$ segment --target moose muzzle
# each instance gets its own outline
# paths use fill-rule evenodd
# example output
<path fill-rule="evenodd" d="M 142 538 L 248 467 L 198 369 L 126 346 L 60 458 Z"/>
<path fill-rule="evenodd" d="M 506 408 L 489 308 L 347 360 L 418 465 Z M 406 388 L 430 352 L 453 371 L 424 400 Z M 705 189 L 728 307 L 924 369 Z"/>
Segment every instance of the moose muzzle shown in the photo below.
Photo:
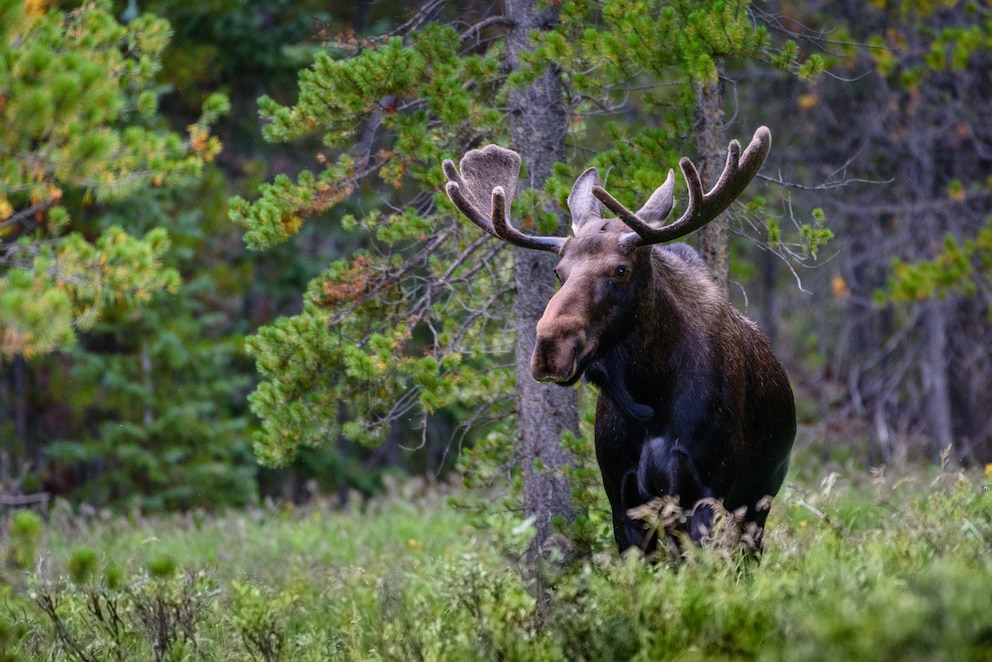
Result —
<path fill-rule="evenodd" d="M 573 383 L 580 378 L 588 358 L 594 353 L 594 347 L 590 347 L 584 326 L 577 320 L 558 319 L 550 322 L 543 318 L 538 322 L 536 343 L 531 362 L 532 375 L 536 381 L 552 382 L 568 385 Z"/>

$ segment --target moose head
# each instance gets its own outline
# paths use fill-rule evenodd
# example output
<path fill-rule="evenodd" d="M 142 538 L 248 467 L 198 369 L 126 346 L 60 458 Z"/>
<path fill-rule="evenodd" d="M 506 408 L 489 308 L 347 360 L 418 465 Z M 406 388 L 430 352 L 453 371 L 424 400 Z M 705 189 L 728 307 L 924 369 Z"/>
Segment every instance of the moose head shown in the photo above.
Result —
<path fill-rule="evenodd" d="M 760 169 L 770 149 L 771 132 L 762 125 L 742 154 L 738 141 L 730 142 L 725 167 L 714 188 L 704 193 L 699 173 L 690 159 L 683 157 L 679 164 L 688 188 L 688 206 L 676 222 L 662 226 L 674 206 L 675 177 L 672 171 L 636 213 L 628 210 L 602 187 L 599 172 L 591 167 L 578 177 L 567 200 L 572 219 L 573 237 L 530 236 L 511 226 L 508 215 L 520 165 L 518 153 L 493 145 L 466 153 L 460 163 L 460 172 L 449 159 L 442 165 L 449 180 L 445 191 L 458 209 L 483 230 L 512 245 L 553 252 L 561 257 L 555 272 L 563 285 L 550 301 L 537 327 L 537 340 L 530 366 L 534 379 L 569 385 L 578 380 L 597 352 L 632 326 L 638 306 L 624 305 L 637 296 L 642 298 L 651 285 L 650 247 L 683 238 L 713 220 L 741 194 Z M 617 218 L 603 219 L 604 207 L 615 214 Z"/>

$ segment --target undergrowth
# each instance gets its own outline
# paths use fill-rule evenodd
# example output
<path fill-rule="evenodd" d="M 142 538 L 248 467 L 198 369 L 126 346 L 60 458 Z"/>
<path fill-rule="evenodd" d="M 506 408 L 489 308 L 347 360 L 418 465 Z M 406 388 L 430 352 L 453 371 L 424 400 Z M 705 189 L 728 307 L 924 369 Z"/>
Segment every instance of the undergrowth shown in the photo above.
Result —
<path fill-rule="evenodd" d="M 987 475 L 922 470 L 902 476 L 828 474 L 810 485 L 787 485 L 773 507 L 760 564 L 748 562 L 728 551 L 691 549 L 679 567 L 648 563 L 634 555 L 618 559 L 608 539 L 566 567 L 543 571 L 540 585 L 548 587 L 548 601 L 535 599 L 535 575 L 521 565 L 530 530 L 510 513 L 489 515 L 484 522 L 450 505 L 439 491 L 397 487 L 388 498 L 341 508 L 318 503 L 303 507 L 159 518 L 72 515 L 57 507 L 47 522 L 30 513 L 16 513 L 4 522 L 2 582 L 0 586 L 0 660 L 572 660 L 987 660 L 992 649 L 992 502 Z"/>

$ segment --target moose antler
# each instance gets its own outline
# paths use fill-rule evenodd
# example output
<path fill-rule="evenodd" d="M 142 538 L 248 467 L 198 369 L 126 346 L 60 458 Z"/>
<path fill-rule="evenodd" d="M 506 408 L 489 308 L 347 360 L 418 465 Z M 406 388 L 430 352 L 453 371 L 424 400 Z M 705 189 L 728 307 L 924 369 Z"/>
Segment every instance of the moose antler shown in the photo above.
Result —
<path fill-rule="evenodd" d="M 452 160 L 445 160 L 442 165 L 445 174 L 449 180 L 445 189 L 448 196 L 458 209 L 471 221 L 490 234 L 511 244 L 526 248 L 558 252 L 565 240 L 560 237 L 534 236 L 524 234 L 510 224 L 508 218 L 509 204 L 515 191 L 520 165 L 520 157 L 516 152 L 494 145 L 489 145 L 480 150 L 471 150 L 462 157 L 457 170 Z"/>
<path fill-rule="evenodd" d="M 651 225 L 637 214 L 627 209 L 600 186 L 593 187 L 592 194 L 634 231 L 621 237 L 620 242 L 630 248 L 647 245 L 669 242 L 687 235 L 710 222 L 726 209 L 745 189 L 761 168 L 771 147 L 771 133 L 767 127 L 761 126 L 756 130 L 750 143 L 742 155 L 740 145 L 736 139 L 729 144 L 726 165 L 716 185 L 708 192 L 704 193 L 698 171 L 690 159 L 683 157 L 679 164 L 687 184 L 689 197 L 688 207 L 677 221 L 667 226 L 659 228 Z M 654 200 L 655 197 L 673 196 L 672 175 L 671 170 L 666 184 L 659 188 L 641 211 L 649 207 L 653 202 L 656 208 L 671 207 L 671 200 Z"/>
<path fill-rule="evenodd" d="M 740 145 L 736 139 L 729 144 L 726 165 L 716 185 L 704 194 L 698 170 L 689 158 L 683 157 L 679 163 L 688 187 L 689 200 L 687 209 L 677 221 L 665 227 L 656 227 L 653 223 L 663 221 L 672 210 L 674 199 L 674 173 L 670 171 L 665 183 L 655 191 L 637 213 L 628 210 L 601 187 L 598 172 L 591 168 L 579 177 L 568 200 L 576 233 L 586 217 L 601 217 L 600 202 L 631 228 L 632 232 L 621 235 L 619 242 L 626 248 L 669 242 L 689 234 L 716 218 L 742 193 L 760 169 L 770 149 L 772 133 L 761 125 L 742 155 Z M 516 246 L 558 253 L 565 242 L 563 237 L 526 235 L 509 224 L 508 209 L 516 188 L 521 158 L 516 152 L 494 145 L 489 145 L 480 150 L 471 150 L 464 155 L 457 169 L 450 159 L 442 163 L 447 178 L 446 193 L 458 209 L 487 233 Z"/>

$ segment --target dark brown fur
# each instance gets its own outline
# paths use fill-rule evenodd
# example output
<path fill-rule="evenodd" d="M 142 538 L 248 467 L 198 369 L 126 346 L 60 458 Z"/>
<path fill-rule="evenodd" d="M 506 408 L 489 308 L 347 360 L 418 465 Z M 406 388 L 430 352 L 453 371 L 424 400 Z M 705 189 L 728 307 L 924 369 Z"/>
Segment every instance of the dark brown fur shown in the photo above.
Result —
<path fill-rule="evenodd" d="M 702 500 L 717 499 L 731 512 L 745 507 L 743 524 L 753 523 L 760 534 L 768 511 L 758 503 L 778 492 L 786 472 L 795 429 L 793 396 L 785 370 L 774 355 L 765 335 L 721 296 L 697 253 L 685 244 L 639 248 L 627 256 L 605 248 L 616 244 L 616 228 L 606 226 L 593 241 L 583 241 L 584 232 L 563 247 L 560 271 L 564 281 L 538 325 L 538 340 L 531 366 L 535 377 L 571 384 L 583 373 L 600 388 L 596 419 L 596 451 L 613 514 L 615 539 L 620 550 L 635 546 L 650 551 L 656 543 L 640 521 L 632 519 L 627 512 L 658 497 L 674 496 L 687 512 Z M 712 527 L 712 509 L 703 507 L 689 516 L 685 529 L 697 543 Z M 623 280 L 613 275 L 619 265 L 631 271 Z"/>

